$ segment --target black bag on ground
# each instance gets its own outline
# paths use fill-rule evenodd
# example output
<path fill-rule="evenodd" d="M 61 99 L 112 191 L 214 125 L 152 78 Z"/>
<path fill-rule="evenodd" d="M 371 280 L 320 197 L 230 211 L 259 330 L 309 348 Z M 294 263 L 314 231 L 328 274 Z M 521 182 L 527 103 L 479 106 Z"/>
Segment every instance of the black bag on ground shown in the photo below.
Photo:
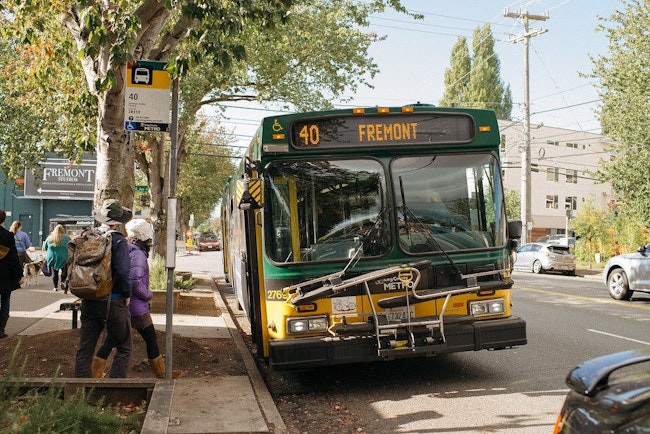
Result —
<path fill-rule="evenodd" d="M 52 271 L 47 262 L 48 261 L 44 261 L 42 266 L 41 270 L 44 276 L 50 277 L 52 275 Z"/>

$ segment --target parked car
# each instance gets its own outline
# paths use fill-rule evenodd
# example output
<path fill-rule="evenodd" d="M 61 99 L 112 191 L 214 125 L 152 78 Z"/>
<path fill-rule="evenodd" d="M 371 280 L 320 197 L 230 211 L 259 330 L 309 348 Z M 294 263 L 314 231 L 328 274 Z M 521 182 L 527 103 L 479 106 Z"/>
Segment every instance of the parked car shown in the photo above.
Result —
<path fill-rule="evenodd" d="M 221 250 L 221 243 L 217 235 L 213 234 L 206 235 L 202 235 L 199 239 L 198 247 L 199 251 L 216 250 Z"/>
<path fill-rule="evenodd" d="M 585 362 L 572 370 L 565 380 L 570 389 L 555 425 L 554 434 L 626 433 L 650 433 L 650 374 L 650 350 L 644 349 L 616 353 L 596 358 Z"/>
<path fill-rule="evenodd" d="M 629 300 L 634 291 L 646 292 L 650 292 L 650 244 L 638 248 L 637 252 L 618 255 L 609 259 L 605 265 L 603 272 L 603 279 L 611 297 L 617 300 Z"/>
<path fill-rule="evenodd" d="M 530 270 L 536 273 L 543 273 L 549 271 L 557 271 L 569 275 L 575 275 L 576 263 L 575 257 L 568 247 L 560 245 L 534 242 L 522 245 L 517 249 L 514 267 L 516 269 Z"/>

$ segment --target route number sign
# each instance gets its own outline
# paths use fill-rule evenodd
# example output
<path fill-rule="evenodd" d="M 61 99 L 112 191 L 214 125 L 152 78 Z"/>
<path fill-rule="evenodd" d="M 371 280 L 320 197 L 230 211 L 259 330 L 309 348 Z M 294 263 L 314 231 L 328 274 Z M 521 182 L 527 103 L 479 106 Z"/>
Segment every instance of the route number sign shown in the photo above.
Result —
<path fill-rule="evenodd" d="M 171 80 L 169 73 L 165 70 L 166 62 L 144 61 L 139 61 L 127 64 L 124 121 L 125 119 L 125 130 L 130 131 L 155 132 L 169 132 L 171 121 L 171 95 L 170 88 Z"/>

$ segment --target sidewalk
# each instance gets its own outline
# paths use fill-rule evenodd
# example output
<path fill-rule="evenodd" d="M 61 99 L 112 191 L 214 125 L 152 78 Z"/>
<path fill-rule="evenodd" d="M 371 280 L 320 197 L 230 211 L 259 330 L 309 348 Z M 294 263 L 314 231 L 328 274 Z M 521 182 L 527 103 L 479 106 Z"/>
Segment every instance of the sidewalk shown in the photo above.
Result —
<path fill-rule="evenodd" d="M 287 433 L 286 427 L 248 349 L 233 320 L 228 305 L 229 301 L 223 299 L 213 279 L 207 274 L 193 271 L 193 277 L 197 278 L 198 284 L 191 292 L 214 298 L 215 304 L 221 312 L 221 316 L 174 315 L 174 334 L 188 337 L 226 339 L 232 339 L 232 344 L 240 351 L 248 376 L 231 376 L 192 378 L 181 378 L 174 380 L 158 380 L 151 398 L 142 433 L 176 433 L 180 434 L 199 433 Z M 35 311 L 12 311 L 13 326 L 20 326 L 21 320 L 25 325 L 17 335 L 32 335 L 70 328 L 72 312 L 68 311 L 59 312 L 57 307 L 50 305 Z M 152 314 L 154 325 L 159 330 L 164 330 L 166 318 L 164 314 Z M 71 296 L 59 302 L 75 301 L 77 297 Z"/>

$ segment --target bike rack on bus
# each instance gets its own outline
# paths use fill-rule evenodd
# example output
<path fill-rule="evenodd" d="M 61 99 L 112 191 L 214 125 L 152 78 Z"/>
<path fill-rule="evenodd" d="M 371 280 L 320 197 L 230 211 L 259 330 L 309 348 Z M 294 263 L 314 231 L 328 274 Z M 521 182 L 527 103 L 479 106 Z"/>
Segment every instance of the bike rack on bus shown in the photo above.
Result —
<path fill-rule="evenodd" d="M 476 279 L 466 279 L 473 283 L 466 287 L 456 287 L 434 291 L 427 289 L 415 291 L 422 275 L 416 266 L 423 264 L 419 263 L 391 267 L 366 273 L 358 276 L 343 280 L 339 274 L 330 275 L 308 281 L 288 288 L 291 295 L 287 301 L 295 305 L 307 303 L 317 299 L 343 292 L 347 289 L 362 284 L 371 307 L 378 354 L 381 357 L 389 358 L 407 349 L 413 352 L 433 352 L 432 345 L 444 345 L 446 341 L 443 324 L 445 311 L 452 296 L 460 294 L 479 291 L 481 287 L 476 283 Z M 377 301 L 380 306 L 386 302 L 396 299 L 400 300 L 399 306 L 406 306 L 406 321 L 394 322 L 388 322 L 385 315 L 378 312 L 373 302 L 368 281 L 397 274 L 404 288 L 404 295 L 390 297 Z M 446 299 L 438 315 L 419 320 L 411 316 L 411 294 L 415 299 L 414 303 L 422 302 L 442 298 Z M 429 332 L 427 337 L 417 340 L 413 332 L 415 328 L 425 329 Z M 324 286 L 308 292 L 303 292 L 306 286 L 320 283 Z M 405 331 L 408 339 L 398 339 L 399 330 Z M 434 334 L 438 331 L 439 335 Z"/>

